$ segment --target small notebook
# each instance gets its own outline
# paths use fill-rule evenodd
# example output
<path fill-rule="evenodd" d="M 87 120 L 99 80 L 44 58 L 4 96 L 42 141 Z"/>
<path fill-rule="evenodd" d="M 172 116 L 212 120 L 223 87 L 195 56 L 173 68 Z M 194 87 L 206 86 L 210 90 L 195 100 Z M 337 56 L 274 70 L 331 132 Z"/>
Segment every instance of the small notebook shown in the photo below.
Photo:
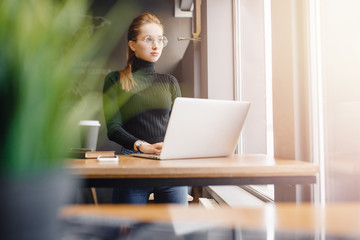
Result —
<path fill-rule="evenodd" d="M 82 149 L 78 148 L 80 149 L 71 149 L 68 154 L 68 157 L 75 158 L 80 158 L 87 159 L 98 158 L 99 156 L 105 158 L 110 158 L 115 157 L 115 151 L 96 151 L 89 149 Z"/>

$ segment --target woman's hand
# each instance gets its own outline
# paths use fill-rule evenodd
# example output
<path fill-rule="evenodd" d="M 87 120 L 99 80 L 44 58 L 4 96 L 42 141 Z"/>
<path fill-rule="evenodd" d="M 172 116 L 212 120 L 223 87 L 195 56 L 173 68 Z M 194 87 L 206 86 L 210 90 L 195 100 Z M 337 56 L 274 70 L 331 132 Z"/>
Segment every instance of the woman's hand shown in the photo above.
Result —
<path fill-rule="evenodd" d="M 155 144 L 150 144 L 146 142 L 143 142 L 143 144 L 141 144 L 140 149 L 141 152 L 149 154 L 160 154 L 163 146 L 163 142 L 153 143 Z"/>

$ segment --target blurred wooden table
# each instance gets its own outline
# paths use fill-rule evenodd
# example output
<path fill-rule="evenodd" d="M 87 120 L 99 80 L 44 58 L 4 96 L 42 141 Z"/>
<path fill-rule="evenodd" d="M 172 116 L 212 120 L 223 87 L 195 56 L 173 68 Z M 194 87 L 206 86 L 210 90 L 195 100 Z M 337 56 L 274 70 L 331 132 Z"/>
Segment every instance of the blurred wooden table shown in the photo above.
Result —
<path fill-rule="evenodd" d="M 179 186 L 183 185 L 192 186 L 225 185 L 272 184 L 311 184 L 316 183 L 316 177 L 319 171 L 319 167 L 317 165 L 307 162 L 284 159 L 276 159 L 260 154 L 252 154 L 248 155 L 235 155 L 230 157 L 168 160 L 156 160 L 132 157 L 131 156 L 119 155 L 119 161 L 114 163 L 103 163 L 99 162 L 95 159 L 68 159 L 67 163 L 67 167 L 72 174 L 85 180 L 86 185 L 92 187 L 137 186 Z"/>
<path fill-rule="evenodd" d="M 86 216 L 95 216 L 109 218 L 129 219 L 144 222 L 159 222 L 177 224 L 186 223 L 196 226 L 225 227 L 261 231 L 267 234 L 282 233 L 292 233 L 292 237 L 294 233 L 304 234 L 308 234 L 316 236 L 326 235 L 326 238 L 317 238 L 320 239 L 349 239 L 347 237 L 354 239 L 360 239 L 360 203 L 329 204 L 324 207 L 316 206 L 309 204 L 283 203 L 277 204 L 269 204 L 263 207 L 231 208 L 223 208 L 206 209 L 198 205 L 186 207 L 171 205 L 101 205 L 97 206 L 91 205 L 78 205 L 65 207 L 61 212 L 61 217 L 67 217 L 83 215 Z M 298 239 L 315 239 L 313 238 L 302 238 L 297 234 Z"/>

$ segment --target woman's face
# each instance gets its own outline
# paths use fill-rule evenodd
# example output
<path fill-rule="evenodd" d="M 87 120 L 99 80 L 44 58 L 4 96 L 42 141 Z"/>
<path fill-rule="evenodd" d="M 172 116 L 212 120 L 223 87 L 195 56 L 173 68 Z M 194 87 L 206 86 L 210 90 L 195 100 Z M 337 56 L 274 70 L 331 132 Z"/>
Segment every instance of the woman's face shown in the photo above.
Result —
<path fill-rule="evenodd" d="M 144 60 L 150 62 L 156 62 L 160 58 L 163 48 L 163 29 L 158 25 L 154 23 L 149 23 L 140 27 L 139 35 L 137 37 L 136 41 L 129 41 L 129 46 L 134 53 L 136 57 Z"/>

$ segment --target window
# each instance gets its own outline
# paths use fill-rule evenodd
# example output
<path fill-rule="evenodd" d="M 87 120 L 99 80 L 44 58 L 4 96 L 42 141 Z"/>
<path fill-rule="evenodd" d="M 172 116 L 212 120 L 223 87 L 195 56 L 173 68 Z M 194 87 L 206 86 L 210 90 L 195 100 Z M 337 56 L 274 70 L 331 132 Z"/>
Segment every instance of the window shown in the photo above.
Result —
<path fill-rule="evenodd" d="M 261 153 L 273 156 L 273 141 L 272 110 L 272 70 L 271 61 L 272 57 L 271 52 L 271 13 L 270 0 L 246 0 L 238 1 L 234 0 L 234 43 L 235 55 L 234 59 L 235 83 L 235 98 L 238 100 L 250 101 L 251 105 L 247 119 L 242 132 L 242 136 L 239 142 L 238 148 L 238 152 L 244 154 Z M 254 189 L 258 192 L 268 195 L 273 199 L 273 185 L 267 186 L 255 186 L 247 187 L 248 190 Z"/>

